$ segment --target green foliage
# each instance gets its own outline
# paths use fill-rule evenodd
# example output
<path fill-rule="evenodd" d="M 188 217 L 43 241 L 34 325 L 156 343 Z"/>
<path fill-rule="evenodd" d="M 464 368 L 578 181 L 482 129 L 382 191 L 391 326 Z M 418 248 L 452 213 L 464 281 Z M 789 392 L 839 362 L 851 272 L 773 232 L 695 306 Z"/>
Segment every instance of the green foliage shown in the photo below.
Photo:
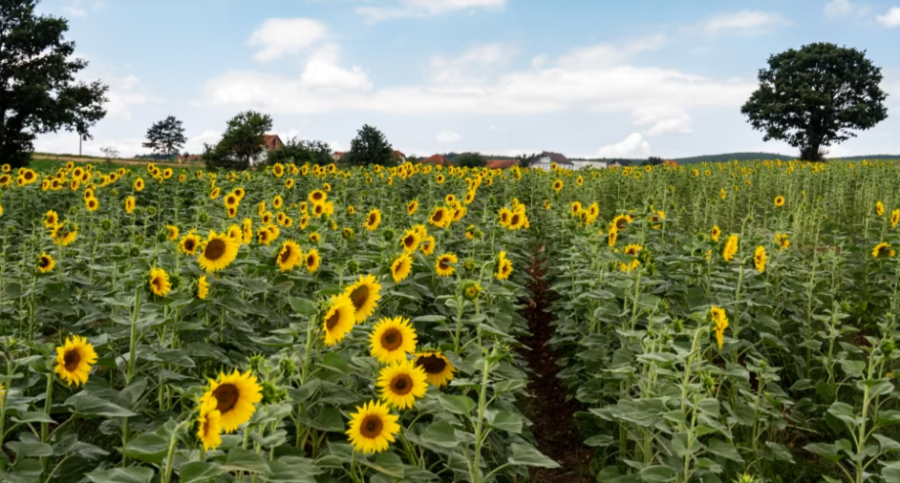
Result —
<path fill-rule="evenodd" d="M 205 145 L 204 160 L 209 169 L 225 168 L 230 169 L 246 169 L 250 167 L 251 161 L 265 151 L 264 134 L 272 128 L 272 116 L 262 114 L 255 111 L 247 111 L 240 113 L 228 121 L 226 130 L 221 141 L 216 146 Z"/>
<path fill-rule="evenodd" d="M 155 123 L 148 129 L 146 136 L 147 142 L 143 143 L 143 147 L 151 149 L 155 153 L 163 155 L 170 160 L 173 155 L 177 155 L 179 151 L 187 141 L 181 121 L 172 116 L 169 116 L 165 119 Z"/>
<path fill-rule="evenodd" d="M 799 149 L 802 160 L 819 161 L 825 153 L 821 149 L 857 136 L 852 130 L 867 130 L 888 117 L 885 105 L 886 94 L 879 86 L 883 77 L 880 69 L 865 57 L 865 52 L 828 43 L 814 43 L 771 56 L 768 61 L 769 67 L 759 71 L 759 87 L 741 109 L 753 128 L 765 132 L 764 140 L 782 140 Z"/>
<path fill-rule="evenodd" d="M 270 151 L 267 158 L 267 164 L 271 164 L 280 163 L 285 164 L 292 162 L 299 166 L 304 164 L 319 165 L 326 165 L 333 162 L 331 155 L 332 151 L 327 142 L 315 140 L 301 140 L 297 137 L 293 137 L 286 140 L 284 146 L 277 150 Z"/>
<path fill-rule="evenodd" d="M 24 166 L 28 164 L 36 135 L 64 129 L 77 132 L 84 140 L 92 138 L 88 130 L 107 114 L 101 105 L 107 101 L 108 86 L 96 81 L 89 84 L 75 81 L 74 77 L 88 65 L 87 61 L 70 57 L 74 54 L 75 44 L 63 37 L 69 26 L 65 19 L 35 14 L 36 0 L 3 0 L 0 4 L 0 22 L 3 33 L 0 54 L 0 146 L 0 159 L 14 167 Z"/>
<path fill-rule="evenodd" d="M 461 154 L 455 158 L 454 163 L 456 166 L 473 168 L 474 167 L 481 167 L 485 166 L 486 162 L 486 158 L 479 153 L 475 152 L 467 152 Z"/>
<path fill-rule="evenodd" d="M 392 146 L 387 140 L 383 133 L 373 126 L 366 124 L 358 131 L 356 138 L 351 141 L 351 150 L 345 154 L 341 161 L 344 164 L 352 166 L 362 166 L 377 165 L 392 166 L 397 164 L 398 160 L 394 154 Z"/>

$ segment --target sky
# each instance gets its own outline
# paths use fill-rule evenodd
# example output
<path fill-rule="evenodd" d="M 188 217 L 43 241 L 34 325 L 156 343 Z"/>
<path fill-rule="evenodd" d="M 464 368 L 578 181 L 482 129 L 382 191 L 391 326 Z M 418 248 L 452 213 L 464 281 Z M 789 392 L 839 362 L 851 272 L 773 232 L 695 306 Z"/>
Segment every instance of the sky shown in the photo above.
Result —
<path fill-rule="evenodd" d="M 763 134 L 752 129 L 739 109 L 757 85 L 756 77 L 770 55 L 813 42 L 829 42 L 862 50 L 883 71 L 889 118 L 828 152 L 831 156 L 900 153 L 900 0 L 584 0 L 42 0 L 38 12 L 69 19 L 68 39 L 76 42 L 76 54 L 91 63 L 77 78 L 88 81 L 98 79 L 109 85 L 107 116 L 92 129 L 94 139 L 83 144 L 84 154 L 99 154 L 101 147 L 113 147 L 126 156 L 150 153 L 140 146 L 149 126 L 171 114 L 184 122 L 189 153 L 201 153 L 203 144 L 218 142 L 229 118 L 249 108 L 272 115 L 274 134 L 328 142 L 336 150 L 346 150 L 362 124 L 377 126 L 394 146 L 408 155 L 472 151 L 505 156 L 555 150 L 570 157 L 676 157 L 742 151 L 762 151 L 796 155 L 796 150 L 781 142 L 763 142 Z M 38 137 L 36 151 L 77 154 L 78 136 L 64 131 Z"/>

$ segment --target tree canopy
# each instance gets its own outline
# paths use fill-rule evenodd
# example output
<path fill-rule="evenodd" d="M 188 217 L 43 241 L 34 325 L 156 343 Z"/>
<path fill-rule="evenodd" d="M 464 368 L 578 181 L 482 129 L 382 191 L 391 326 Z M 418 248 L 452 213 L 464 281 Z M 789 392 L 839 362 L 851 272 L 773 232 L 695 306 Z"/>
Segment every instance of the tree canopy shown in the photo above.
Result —
<path fill-rule="evenodd" d="M 87 61 L 72 57 L 76 44 L 63 38 L 69 27 L 65 19 L 35 14 L 36 0 L 0 0 L 0 97 L 0 159 L 14 166 L 25 166 L 30 159 L 36 135 L 60 130 L 75 131 L 84 140 L 93 139 L 88 130 L 106 115 L 103 107 L 109 87 L 98 81 L 90 83 L 76 82 L 74 76 L 88 65 Z"/>
<path fill-rule="evenodd" d="M 149 128 L 146 135 L 147 142 L 143 143 L 143 147 L 151 149 L 155 153 L 162 154 L 171 159 L 172 155 L 177 155 L 179 151 L 187 141 L 181 121 L 172 116 L 169 116 L 165 119 L 155 123 Z"/>
<path fill-rule="evenodd" d="M 293 162 L 299 165 L 307 163 L 317 165 L 326 165 L 332 162 L 331 151 L 329 144 L 323 141 L 313 140 L 300 140 L 299 137 L 293 137 L 286 140 L 283 147 L 275 151 L 270 152 L 267 160 L 268 164 Z"/>
<path fill-rule="evenodd" d="M 822 160 L 824 147 L 839 143 L 857 135 L 852 131 L 869 129 L 888 116 L 884 103 L 886 95 L 879 85 L 882 80 L 881 70 L 865 57 L 865 52 L 828 43 L 815 43 L 770 56 L 768 61 L 769 67 L 759 71 L 759 86 L 742 108 L 753 128 L 765 132 L 764 140 L 782 140 L 801 151 L 801 157 L 806 160 Z"/>
<path fill-rule="evenodd" d="M 473 152 L 467 152 L 461 154 L 455 158 L 454 163 L 456 166 L 465 167 L 481 167 L 485 166 L 486 162 L 486 158 L 479 153 Z"/>
<path fill-rule="evenodd" d="M 397 164 L 398 158 L 394 156 L 393 149 L 391 145 L 383 134 L 375 127 L 365 124 L 358 132 L 356 137 L 351 142 L 351 150 L 340 160 L 344 163 L 355 166 L 361 166 L 377 164 L 387 166 Z"/>
<path fill-rule="evenodd" d="M 240 113 L 228 121 L 226 130 L 221 141 L 215 146 L 205 144 L 204 160 L 208 168 L 247 169 L 253 159 L 265 151 L 265 132 L 272 129 L 272 117 L 255 111 L 246 111 Z"/>

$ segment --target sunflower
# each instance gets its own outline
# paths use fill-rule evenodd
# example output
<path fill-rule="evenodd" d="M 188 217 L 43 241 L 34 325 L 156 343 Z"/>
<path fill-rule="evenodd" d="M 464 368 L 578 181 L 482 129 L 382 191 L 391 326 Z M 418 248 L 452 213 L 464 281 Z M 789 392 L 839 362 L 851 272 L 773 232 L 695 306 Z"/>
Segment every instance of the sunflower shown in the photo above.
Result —
<path fill-rule="evenodd" d="M 775 244 L 779 245 L 782 250 L 790 247 L 790 241 L 788 235 L 780 233 L 776 233 L 774 240 Z"/>
<path fill-rule="evenodd" d="M 206 275 L 199 277 L 197 284 L 197 297 L 202 300 L 206 300 L 209 292 L 209 283 Z"/>
<path fill-rule="evenodd" d="M 619 269 L 621 272 L 628 273 L 632 272 L 640 266 L 640 260 L 636 258 L 628 262 L 619 262 Z"/>
<path fill-rule="evenodd" d="M 412 259 L 407 253 L 403 253 L 393 261 L 390 268 L 393 280 L 398 283 L 407 278 L 411 272 L 412 264 Z"/>
<path fill-rule="evenodd" d="M 509 220 L 508 228 L 511 230 L 517 230 L 522 228 L 526 226 L 528 222 L 527 217 L 523 212 L 515 211 L 512 215 Z"/>
<path fill-rule="evenodd" d="M 506 258 L 506 251 L 501 251 L 498 256 L 497 266 L 497 270 L 495 273 L 496 278 L 499 280 L 504 280 L 508 279 L 513 270 L 512 262 Z"/>
<path fill-rule="evenodd" d="M 134 196 L 128 196 L 125 201 L 125 208 L 126 214 L 130 215 L 132 214 L 135 207 L 136 202 Z"/>
<path fill-rule="evenodd" d="M 199 415 L 197 420 L 198 424 L 197 436 L 203 445 L 205 451 L 213 450 L 222 444 L 221 434 L 222 430 L 221 425 L 221 412 L 217 409 L 217 401 L 213 398 L 208 398 L 201 403 Z"/>
<path fill-rule="evenodd" d="M 408 229 L 404 234 L 400 241 L 400 244 L 403 248 L 406 253 L 412 253 L 418 248 L 420 241 L 419 236 L 417 231 L 413 229 Z"/>
<path fill-rule="evenodd" d="M 721 234 L 721 230 L 718 226 L 714 226 L 710 231 L 710 237 L 711 237 L 713 241 L 718 242 Z"/>
<path fill-rule="evenodd" d="M 313 243 L 317 243 L 322 240 L 321 239 L 321 235 L 317 232 L 313 232 L 308 235 L 308 237 L 310 242 Z"/>
<path fill-rule="evenodd" d="M 198 260 L 199 266 L 209 273 L 213 273 L 226 268 L 236 259 L 241 242 L 228 236 L 224 233 L 218 235 L 211 230 L 205 242 L 203 242 Z"/>
<path fill-rule="evenodd" d="M 504 207 L 499 210 L 498 215 L 498 220 L 499 224 L 503 227 L 508 227 L 509 225 L 510 219 L 513 213 L 512 211 L 505 207 Z"/>
<path fill-rule="evenodd" d="M 370 345 L 371 355 L 386 364 L 405 361 L 407 353 L 411 354 L 415 353 L 417 338 L 415 330 L 411 325 L 409 319 L 398 317 L 392 318 L 382 318 L 373 328 L 370 338 Z"/>
<path fill-rule="evenodd" d="M 365 226 L 368 231 L 375 231 L 378 227 L 381 221 L 382 216 L 380 211 L 377 209 L 372 209 L 369 213 L 366 218 Z"/>
<path fill-rule="evenodd" d="M 317 271 L 320 266 L 321 262 L 321 257 L 317 249 L 312 249 L 306 253 L 305 258 L 305 262 L 306 268 L 309 273 L 313 273 Z"/>
<path fill-rule="evenodd" d="M 439 256 L 435 264 L 435 270 L 438 276 L 445 277 L 452 275 L 455 271 L 455 268 L 451 265 L 457 263 L 458 259 L 456 255 L 452 253 L 446 253 L 440 256 Z"/>
<path fill-rule="evenodd" d="M 625 248 L 623 252 L 624 254 L 633 256 L 637 256 L 639 253 L 643 248 L 641 245 L 634 244 L 630 244 L 625 247 Z"/>
<path fill-rule="evenodd" d="M 50 210 L 45 213 L 43 223 L 46 228 L 51 229 L 55 227 L 59 222 L 59 217 L 56 211 Z"/>
<path fill-rule="evenodd" d="M 87 342 L 86 338 L 79 336 L 73 336 L 66 339 L 64 345 L 56 348 L 57 356 L 54 371 L 70 387 L 73 383 L 77 386 L 85 384 L 88 380 L 89 375 L 93 364 L 97 362 L 98 357 L 92 345 Z"/>
<path fill-rule="evenodd" d="M 765 271 L 767 259 L 767 255 L 764 246 L 760 245 L 755 251 L 754 257 L 754 261 L 755 267 L 759 273 L 763 273 Z"/>
<path fill-rule="evenodd" d="M 738 235 L 732 233 L 729 237 L 723 250 L 723 257 L 726 262 L 730 262 L 734 257 L 738 250 L 738 243 L 739 245 Z"/>
<path fill-rule="evenodd" d="M 256 409 L 255 404 L 262 400 L 262 388 L 257 382 L 257 378 L 248 371 L 241 375 L 236 369 L 231 375 L 220 373 L 215 381 L 210 379 L 207 390 L 201 399 L 201 404 L 211 400 L 215 401 L 215 408 L 221 413 L 221 424 L 223 432 L 232 433 L 239 427 L 249 421 Z"/>
<path fill-rule="evenodd" d="M 44 252 L 40 256 L 38 260 L 37 266 L 41 273 L 51 272 L 55 266 L 55 262 L 52 256 Z"/>
<path fill-rule="evenodd" d="M 283 199 L 281 195 L 276 195 L 273 199 L 273 206 L 276 210 L 280 210 L 282 208 L 283 204 Z"/>
<path fill-rule="evenodd" d="M 225 233 L 228 237 L 233 239 L 239 244 L 241 243 L 243 236 L 242 229 L 239 225 L 235 224 L 231 224 Z"/>
<path fill-rule="evenodd" d="M 167 239 L 170 241 L 175 241 L 179 236 L 180 231 L 178 227 L 172 225 L 168 225 L 166 226 L 167 232 Z"/>
<path fill-rule="evenodd" d="M 629 223 L 633 222 L 633 218 L 629 215 L 624 214 L 618 215 L 612 220 L 611 226 L 615 227 L 616 231 L 621 231 L 625 229 Z"/>
<path fill-rule="evenodd" d="M 332 346 L 337 344 L 342 341 L 355 325 L 355 318 L 356 312 L 352 301 L 347 294 L 342 294 L 331 298 L 330 306 L 323 319 L 324 342 L 326 346 Z"/>
<path fill-rule="evenodd" d="M 896 254 L 895 250 L 891 248 L 890 244 L 883 242 L 876 245 L 873 250 L 872 253 L 873 258 L 894 257 Z"/>
<path fill-rule="evenodd" d="M 380 372 L 376 386 L 381 388 L 380 399 L 399 409 L 405 409 L 413 407 L 417 398 L 424 397 L 427 390 L 427 375 L 422 367 L 417 366 L 413 360 L 391 364 L 383 368 Z"/>
<path fill-rule="evenodd" d="M 62 246 L 64 247 L 69 245 L 76 240 L 78 233 L 77 229 L 68 228 L 64 222 L 56 226 L 51 233 L 51 237 L 56 245 Z M 2 206 L 0 206 L 0 215 L 2 215 Z"/>
<path fill-rule="evenodd" d="M 276 258 L 276 262 L 281 272 L 286 272 L 292 270 L 302 261 L 303 257 L 302 251 L 299 245 L 295 242 L 291 240 L 287 240 L 282 245 L 282 247 Z"/>
<path fill-rule="evenodd" d="M 468 300 L 472 300 L 476 299 L 482 290 L 481 286 L 476 282 L 467 282 L 463 287 L 463 293 L 464 297 Z M 469 263 L 473 261 L 469 259 L 466 263 L 467 269 L 469 264 Z"/>
<path fill-rule="evenodd" d="M 430 235 L 421 242 L 419 249 L 426 256 L 430 256 L 433 252 L 435 248 L 435 240 L 433 236 Z"/>
<path fill-rule="evenodd" d="M 435 386 L 440 387 L 444 386 L 454 379 L 455 368 L 447 358 L 441 352 L 423 352 L 415 355 L 414 363 L 416 367 L 421 367 L 425 373 L 428 382 Z"/>
<path fill-rule="evenodd" d="M 710 310 L 710 315 L 713 322 L 715 324 L 714 329 L 718 348 L 721 350 L 723 346 L 724 336 L 724 331 L 728 326 L 729 324 L 726 312 L 723 308 L 714 305 Z"/>
<path fill-rule="evenodd" d="M 876 204 L 876 213 L 879 217 L 884 215 L 885 211 L 884 204 L 880 201 L 879 200 Z"/>
<path fill-rule="evenodd" d="M 449 225 L 452 220 L 451 214 L 449 212 L 445 207 L 439 206 L 434 209 L 429 217 L 429 223 L 439 228 L 445 228 Z"/>
<path fill-rule="evenodd" d="M 93 212 L 96 211 L 99 207 L 99 202 L 96 198 L 92 197 L 91 197 L 87 199 L 86 198 L 85 203 L 86 208 L 89 212 Z"/>
<path fill-rule="evenodd" d="M 133 185 L 135 191 L 143 191 L 145 184 L 143 179 L 139 177 L 135 181 Z"/>
<path fill-rule="evenodd" d="M 295 181 L 293 178 L 289 178 L 285 181 L 284 185 L 286 189 L 292 189 L 295 183 Z"/>
<path fill-rule="evenodd" d="M 169 278 L 169 276 L 165 270 L 161 268 L 152 268 L 150 273 L 149 286 L 154 295 L 162 297 L 166 297 L 171 290 L 171 284 Z"/>
<path fill-rule="evenodd" d="M 374 276 L 369 274 L 365 276 L 361 275 L 356 283 L 346 288 L 344 294 L 350 298 L 355 308 L 355 318 L 357 323 L 361 323 L 374 312 L 378 301 L 381 297 L 380 292 L 381 286 L 376 280 Z"/>
<path fill-rule="evenodd" d="M 349 428 L 346 433 L 355 450 L 368 454 L 379 453 L 388 449 L 390 443 L 395 441 L 395 435 L 399 433 L 400 429 L 398 422 L 399 417 L 390 413 L 389 406 L 377 401 L 371 401 L 361 406 L 357 406 L 357 413 L 352 413 Z"/>
<path fill-rule="evenodd" d="M 324 191 L 320 190 L 315 190 L 309 193 L 308 198 L 309 202 L 315 204 L 319 204 L 324 203 L 327 199 L 327 195 Z"/>
<path fill-rule="evenodd" d="M 564 184 L 562 180 L 558 179 L 553 183 L 553 187 L 554 191 L 558 192 L 562 190 L 564 186 Z"/>
<path fill-rule="evenodd" d="M 575 201 L 571 203 L 570 208 L 570 212 L 571 216 L 575 216 L 581 213 L 582 209 L 582 205 L 579 201 Z"/>
<path fill-rule="evenodd" d="M 785 202 L 785 198 L 784 197 L 779 195 L 780 196 L 776 196 L 774 200 L 774 204 L 776 207 L 780 207 L 784 206 Z"/>

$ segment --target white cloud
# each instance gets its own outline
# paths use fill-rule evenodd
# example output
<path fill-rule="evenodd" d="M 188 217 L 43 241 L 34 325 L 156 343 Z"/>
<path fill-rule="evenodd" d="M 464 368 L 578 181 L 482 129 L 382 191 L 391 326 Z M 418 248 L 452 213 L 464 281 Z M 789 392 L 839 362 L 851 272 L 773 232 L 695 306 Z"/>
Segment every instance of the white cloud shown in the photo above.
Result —
<path fill-rule="evenodd" d="M 87 15 L 87 11 L 85 9 L 74 6 L 63 6 L 62 10 L 73 17 L 83 17 Z"/>
<path fill-rule="evenodd" d="M 325 25 L 315 19 L 301 18 L 284 19 L 280 18 L 271 18 L 264 21 L 262 25 L 254 32 L 249 40 L 248 45 L 262 48 L 255 56 L 256 61 L 268 62 L 284 56 L 298 53 L 310 47 L 327 36 L 327 30 Z"/>
<path fill-rule="evenodd" d="M 706 31 L 713 34 L 718 33 L 732 34 L 734 33 L 757 34 L 763 33 L 775 27 L 790 25 L 790 22 L 779 14 L 768 12 L 749 10 L 743 10 L 732 14 L 727 14 L 716 17 L 706 22 L 705 27 Z"/>
<path fill-rule="evenodd" d="M 186 151 L 192 154 L 202 154 L 204 150 L 204 143 L 215 145 L 221 140 L 222 134 L 219 130 L 207 129 L 200 134 L 189 138 L 185 144 L 183 151 Z"/>
<path fill-rule="evenodd" d="M 366 17 L 369 21 L 374 22 L 410 17 L 425 17 L 443 14 L 461 10 L 473 11 L 477 9 L 501 9 L 505 6 L 506 0 L 399 0 L 399 5 L 392 7 L 373 7 L 365 6 L 356 8 L 357 13 Z"/>
<path fill-rule="evenodd" d="M 692 120 L 690 116 L 681 108 L 674 106 L 663 104 L 657 104 L 637 107 L 633 110 L 634 124 L 641 126 L 650 126 L 647 132 L 647 136 L 654 136 L 672 133 L 690 133 Z"/>
<path fill-rule="evenodd" d="M 439 83 L 457 83 L 470 82 L 484 78 L 484 74 L 488 73 L 492 68 L 500 65 L 513 54 L 513 48 L 496 43 L 472 47 L 457 57 L 436 56 L 431 61 L 432 81 Z"/>
<path fill-rule="evenodd" d="M 457 133 L 452 131 L 441 131 L 436 137 L 436 141 L 443 143 L 451 143 L 456 142 L 462 140 L 462 136 Z"/>
<path fill-rule="evenodd" d="M 107 117 L 118 118 L 129 120 L 133 117 L 132 107 L 135 106 L 163 102 L 162 99 L 148 94 L 140 88 L 140 79 L 132 74 L 124 76 L 117 76 L 113 74 L 109 74 L 101 77 L 105 83 L 109 85 L 109 90 L 106 95 L 108 101 L 104 106 L 107 112 Z"/>
<path fill-rule="evenodd" d="M 337 45 L 328 45 L 312 54 L 300 79 L 300 84 L 305 87 L 332 90 L 359 90 L 364 91 L 371 90 L 373 86 L 365 72 L 357 65 L 348 70 L 337 65 L 339 50 Z"/>
<path fill-rule="evenodd" d="M 598 157 L 607 158 L 640 158 L 649 156 L 651 148 L 649 143 L 643 137 L 641 133 L 632 133 L 620 142 L 600 148 L 597 152 Z"/>
<path fill-rule="evenodd" d="M 826 3 L 824 10 L 826 16 L 830 17 L 843 19 L 850 16 L 863 16 L 869 11 L 869 7 L 859 3 L 855 3 L 849 0 L 833 0 Z"/>
<path fill-rule="evenodd" d="M 888 28 L 893 28 L 900 27 L 900 7 L 893 7 L 885 14 L 876 16 L 877 22 Z"/>

